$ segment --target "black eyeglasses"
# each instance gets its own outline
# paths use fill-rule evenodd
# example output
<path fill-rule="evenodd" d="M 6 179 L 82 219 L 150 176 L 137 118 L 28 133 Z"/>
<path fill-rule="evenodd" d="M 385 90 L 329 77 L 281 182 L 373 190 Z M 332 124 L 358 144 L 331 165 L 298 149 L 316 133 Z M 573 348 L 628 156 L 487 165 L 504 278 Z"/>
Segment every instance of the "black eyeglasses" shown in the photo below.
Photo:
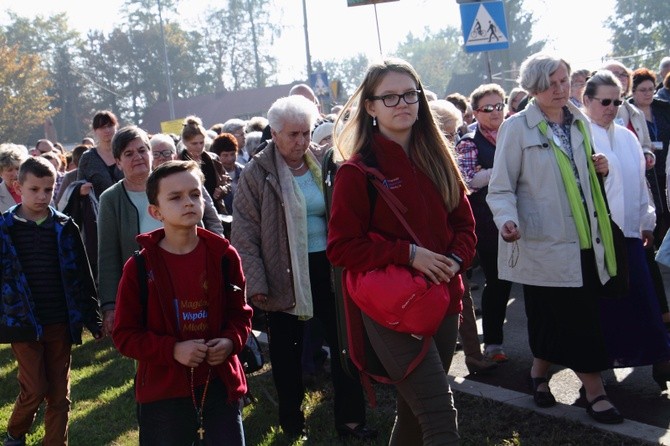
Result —
<path fill-rule="evenodd" d="M 505 104 L 501 102 L 502 103 L 493 104 L 489 104 L 478 108 L 476 111 L 487 113 L 490 113 L 494 111 L 501 111 L 505 108 Z"/>
<path fill-rule="evenodd" d="M 616 99 L 615 100 L 609 99 L 602 99 L 594 97 L 591 97 L 591 99 L 598 101 L 602 106 L 606 107 L 613 103 L 614 107 L 618 107 L 622 105 L 623 101 Z"/>
<path fill-rule="evenodd" d="M 411 90 L 401 94 L 388 94 L 380 96 L 371 96 L 369 100 L 382 100 L 383 104 L 387 107 L 394 107 L 398 105 L 402 97 L 406 104 L 413 104 L 419 102 L 419 94 L 422 90 Z"/>
<path fill-rule="evenodd" d="M 174 153 L 170 150 L 164 150 L 160 151 L 153 151 L 152 153 L 154 158 L 162 157 L 163 158 L 171 158 L 173 154 Z"/>

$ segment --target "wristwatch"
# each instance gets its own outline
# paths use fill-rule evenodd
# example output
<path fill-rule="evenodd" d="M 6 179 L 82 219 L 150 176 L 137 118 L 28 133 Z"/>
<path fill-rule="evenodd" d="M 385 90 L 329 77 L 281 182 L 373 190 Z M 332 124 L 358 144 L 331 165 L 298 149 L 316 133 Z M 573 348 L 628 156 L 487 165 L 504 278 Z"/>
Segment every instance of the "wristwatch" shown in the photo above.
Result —
<path fill-rule="evenodd" d="M 460 268 L 462 269 L 464 261 L 461 257 L 454 253 L 448 253 L 447 256 L 458 263 Z"/>

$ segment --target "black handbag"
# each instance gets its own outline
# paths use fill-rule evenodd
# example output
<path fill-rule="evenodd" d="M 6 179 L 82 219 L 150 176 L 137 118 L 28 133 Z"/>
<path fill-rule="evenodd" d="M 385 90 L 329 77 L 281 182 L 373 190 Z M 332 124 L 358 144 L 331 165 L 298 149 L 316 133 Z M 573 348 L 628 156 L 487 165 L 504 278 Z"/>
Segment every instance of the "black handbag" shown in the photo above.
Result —
<path fill-rule="evenodd" d="M 245 345 L 237 356 L 244 368 L 246 374 L 254 373 L 262 368 L 265 363 L 259 342 L 253 331 L 250 332 Z"/>

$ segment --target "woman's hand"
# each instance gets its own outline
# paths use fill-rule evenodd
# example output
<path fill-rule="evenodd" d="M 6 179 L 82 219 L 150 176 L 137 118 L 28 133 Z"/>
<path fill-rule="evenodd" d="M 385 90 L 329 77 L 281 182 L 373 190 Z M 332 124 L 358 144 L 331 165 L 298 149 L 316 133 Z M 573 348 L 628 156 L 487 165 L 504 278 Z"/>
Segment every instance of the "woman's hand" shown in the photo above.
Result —
<path fill-rule="evenodd" d="M 103 326 L 102 330 L 104 335 L 111 337 L 114 325 L 115 319 L 115 310 L 106 310 L 103 315 Z"/>
<path fill-rule="evenodd" d="M 435 253 L 427 249 L 416 246 L 416 254 L 411 266 L 425 275 L 430 280 L 436 284 L 443 282 L 449 282 L 451 278 L 455 275 L 459 268 L 456 262 L 443 255 Z M 452 266 L 455 262 L 457 267 Z"/>
<path fill-rule="evenodd" d="M 641 235 L 643 243 L 643 247 L 646 248 L 653 248 L 654 238 L 653 231 L 646 230 L 642 230 L 644 231 L 641 231 Z"/>
<path fill-rule="evenodd" d="M 232 352 L 233 346 L 232 340 L 225 338 L 215 338 L 206 342 L 207 348 L 206 360 L 209 365 L 214 366 L 218 365 L 224 362 Z"/>
<path fill-rule="evenodd" d="M 263 294 L 256 294 L 250 297 L 251 304 L 252 303 L 258 306 L 267 303 L 268 299 L 267 295 Z"/>
<path fill-rule="evenodd" d="M 83 184 L 82 184 L 80 188 L 80 196 L 85 196 L 89 194 L 92 189 L 93 185 L 91 184 L 93 183 L 87 182 Z"/>
<path fill-rule="evenodd" d="M 198 339 L 196 340 L 190 340 L 176 343 L 173 350 L 173 356 L 175 360 L 184 365 L 191 368 L 196 367 L 206 359 L 208 348 L 203 339 Z"/>
<path fill-rule="evenodd" d="M 510 220 L 505 222 L 501 228 L 500 233 L 504 241 L 510 243 L 519 239 L 520 235 L 518 228 L 515 222 Z"/>
<path fill-rule="evenodd" d="M 597 153 L 592 156 L 592 159 L 594 164 L 595 172 L 603 176 L 607 176 L 609 172 L 608 161 L 605 155 L 601 153 Z"/>

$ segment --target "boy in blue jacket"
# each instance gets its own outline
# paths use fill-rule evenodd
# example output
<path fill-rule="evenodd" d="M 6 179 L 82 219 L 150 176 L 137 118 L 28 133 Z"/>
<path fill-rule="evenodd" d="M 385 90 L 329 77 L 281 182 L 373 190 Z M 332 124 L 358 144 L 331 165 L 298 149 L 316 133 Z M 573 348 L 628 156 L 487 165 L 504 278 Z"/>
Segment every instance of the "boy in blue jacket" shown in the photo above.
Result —
<path fill-rule="evenodd" d="M 40 404 L 46 400 L 44 445 L 65 445 L 68 440 L 68 421 L 70 405 L 70 385 L 69 381 L 72 344 L 81 344 L 84 324 L 98 340 L 101 336 L 101 320 L 95 288 L 89 264 L 78 229 L 71 219 L 50 207 L 56 176 L 55 168 L 46 160 L 38 157 L 31 157 L 22 163 L 19 169 L 18 180 L 22 203 L 11 208 L 0 217 L 1 268 L 0 331 L 0 342 L 11 343 L 12 351 L 17 361 L 20 391 L 7 425 L 7 435 L 3 446 L 25 445 L 25 436 L 31 427 Z"/>

